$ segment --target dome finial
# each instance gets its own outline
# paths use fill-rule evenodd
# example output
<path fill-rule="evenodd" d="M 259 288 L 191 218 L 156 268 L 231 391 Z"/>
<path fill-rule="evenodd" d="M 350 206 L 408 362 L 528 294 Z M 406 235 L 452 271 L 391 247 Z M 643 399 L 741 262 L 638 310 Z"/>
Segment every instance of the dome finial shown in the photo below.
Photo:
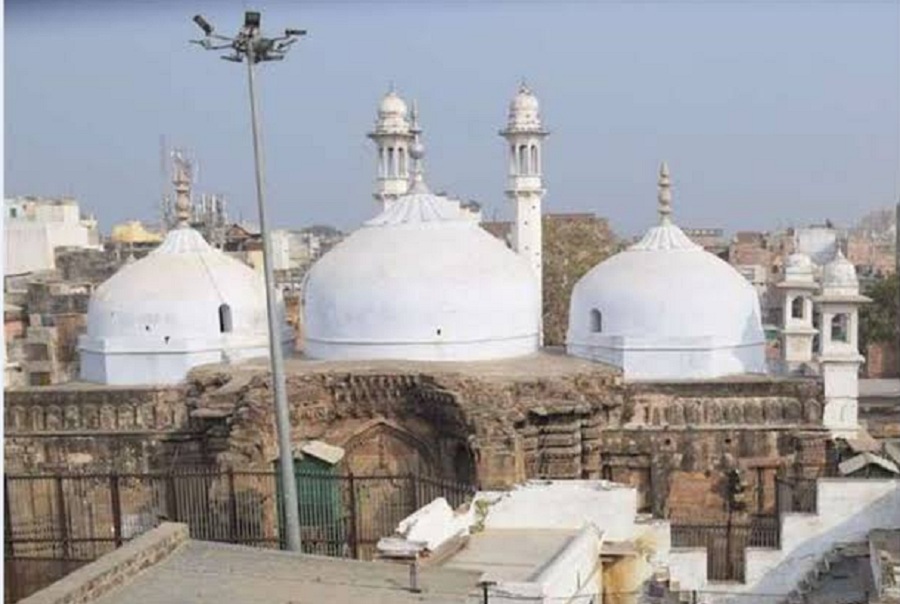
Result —
<path fill-rule="evenodd" d="M 413 141 L 409 149 L 409 156 L 412 161 L 412 167 L 410 178 L 409 193 L 420 193 L 429 192 L 424 182 L 424 177 L 423 164 L 422 160 L 425 154 L 425 148 L 421 141 L 420 136 L 422 130 L 419 124 L 418 117 L 419 115 L 417 101 L 413 100 L 411 105 L 410 118 L 411 122 L 410 131 L 413 135 Z"/>
<path fill-rule="evenodd" d="M 672 196 L 670 188 L 671 186 L 669 170 L 667 163 L 663 161 L 660 166 L 658 184 L 658 210 L 660 217 L 660 224 L 666 225 L 670 223 L 671 206 Z"/>
<path fill-rule="evenodd" d="M 531 92 L 528 86 L 525 76 L 520 77 L 519 91 L 517 92 L 525 94 L 530 94 Z"/>

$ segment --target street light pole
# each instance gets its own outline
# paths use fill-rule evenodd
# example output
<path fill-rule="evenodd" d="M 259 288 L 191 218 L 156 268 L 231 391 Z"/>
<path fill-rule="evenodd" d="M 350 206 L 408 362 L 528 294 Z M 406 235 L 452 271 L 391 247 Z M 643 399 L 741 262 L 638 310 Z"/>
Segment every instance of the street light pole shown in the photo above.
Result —
<path fill-rule="evenodd" d="M 307 32 L 300 30 L 287 29 L 284 36 L 272 39 L 262 37 L 260 33 L 260 13 L 251 11 L 245 14 L 245 23 L 238 35 L 232 38 L 215 34 L 212 26 L 200 15 L 194 16 L 194 22 L 205 32 L 205 39 L 194 42 L 208 50 L 231 49 L 234 53 L 221 57 L 229 61 L 242 62 L 246 57 L 255 166 L 256 188 L 261 236 L 263 241 L 263 257 L 266 293 L 270 357 L 273 382 L 277 435 L 279 447 L 280 469 L 284 506 L 285 527 L 287 550 L 301 552 L 301 542 L 298 497 L 291 441 L 291 427 L 287 400 L 282 347 L 276 302 L 277 298 L 273 272 L 271 238 L 267 223 L 264 199 L 264 178 L 261 137 L 258 114 L 255 80 L 255 65 L 262 61 L 282 60 L 290 45 Z"/>

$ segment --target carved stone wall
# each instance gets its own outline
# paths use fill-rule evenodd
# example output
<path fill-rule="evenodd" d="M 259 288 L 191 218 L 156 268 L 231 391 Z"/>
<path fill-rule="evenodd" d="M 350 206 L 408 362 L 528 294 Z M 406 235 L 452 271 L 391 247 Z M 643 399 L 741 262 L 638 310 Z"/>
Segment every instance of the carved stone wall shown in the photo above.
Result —
<path fill-rule="evenodd" d="M 819 384 L 806 380 L 783 381 L 758 379 L 670 384 L 623 384 L 618 376 L 603 372 L 545 377 L 486 378 L 460 373 L 374 373 L 362 367 L 359 372 L 333 371 L 293 372 L 288 378 L 293 440 L 320 439 L 347 449 L 346 466 L 356 474 L 421 472 L 461 481 L 475 479 L 484 488 L 503 488 L 527 478 L 605 478 L 633 484 L 641 491 L 644 509 L 662 515 L 691 514 L 713 503 L 723 508 L 722 481 L 727 469 L 744 469 L 753 488 L 760 484 L 754 502 L 762 512 L 772 507 L 775 472 L 815 475 L 824 469 L 827 434 L 821 427 L 821 394 Z M 262 375 L 203 374 L 195 371 L 190 403 L 196 416 L 205 413 L 207 430 L 218 435 L 210 445 L 221 465 L 268 467 L 277 454 L 268 385 Z M 678 493 L 670 506 L 672 485 L 693 475 L 693 493 Z"/>
<path fill-rule="evenodd" d="M 5 392 L 5 448 L 6 472 L 36 472 L 63 469 L 67 470 L 86 469 L 93 471 L 145 471 L 158 466 L 167 455 L 166 447 L 186 436 L 191 440 L 183 394 L 177 389 L 66 388 L 49 388 L 12 389 Z"/>
<path fill-rule="evenodd" d="M 319 439 L 346 449 L 342 468 L 357 475 L 419 473 L 491 488 L 504 488 L 528 478 L 605 478 L 638 486 L 643 510 L 665 516 L 711 517 L 724 510 L 725 471 L 739 469 L 748 480 L 753 511 L 769 511 L 774 504 L 774 474 L 815 476 L 824 470 L 827 433 L 821 426 L 822 396 L 819 383 L 801 379 L 783 380 L 758 378 L 678 383 L 624 383 L 618 374 L 586 364 L 570 371 L 532 371 L 530 366 L 512 365 L 508 373 L 474 367 L 462 372 L 430 365 L 378 367 L 290 362 L 287 383 L 294 448 L 306 440 Z M 32 388 L 6 392 L 7 464 L 11 471 L 84 468 L 138 471 L 201 464 L 248 469 L 270 469 L 278 453 L 269 379 L 264 365 L 195 369 L 184 388 L 136 389 L 90 387 Z"/>

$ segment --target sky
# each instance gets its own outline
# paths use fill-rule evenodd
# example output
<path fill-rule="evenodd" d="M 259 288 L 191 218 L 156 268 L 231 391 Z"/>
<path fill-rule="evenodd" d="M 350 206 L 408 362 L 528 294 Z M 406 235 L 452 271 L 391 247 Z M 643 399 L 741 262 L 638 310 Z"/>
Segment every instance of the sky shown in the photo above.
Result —
<path fill-rule="evenodd" d="M 262 10 L 264 32 L 275 34 L 289 26 L 309 31 L 283 62 L 261 65 L 259 78 L 269 217 L 275 227 L 294 228 L 323 223 L 350 230 L 374 214 L 375 148 L 365 135 L 373 126 L 378 102 L 391 83 L 407 100 L 417 99 L 424 133 L 426 179 L 432 188 L 482 203 L 486 219 L 508 219 L 514 214 L 504 195 L 507 147 L 497 133 L 505 124 L 508 104 L 523 77 L 541 101 L 543 121 L 551 133 L 544 146 L 545 212 L 591 212 L 607 217 L 618 234 L 633 235 L 655 222 L 657 164 L 667 159 L 672 174 L 674 219 L 682 226 L 764 230 L 831 220 L 841 225 L 900 199 L 900 0 L 718 0 L 540 1 L 534 0 L 268 1 L 6 0 L 4 36 L 4 194 L 72 195 L 99 218 L 102 231 L 125 219 L 156 220 L 163 184 L 160 172 L 160 139 L 187 149 L 200 163 L 196 192 L 223 193 L 229 200 L 232 217 L 255 221 L 256 209 L 245 66 L 227 62 L 187 42 L 201 34 L 190 18 L 199 11 L 223 33 L 236 32 L 247 9 Z"/>

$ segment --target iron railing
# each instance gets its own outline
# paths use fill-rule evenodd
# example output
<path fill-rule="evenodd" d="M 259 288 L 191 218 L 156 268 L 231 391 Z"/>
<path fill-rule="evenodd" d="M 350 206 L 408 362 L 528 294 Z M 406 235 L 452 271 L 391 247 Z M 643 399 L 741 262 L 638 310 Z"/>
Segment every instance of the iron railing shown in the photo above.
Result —
<path fill-rule="evenodd" d="M 702 547 L 707 549 L 707 578 L 711 581 L 745 581 L 745 550 L 749 547 L 779 548 L 779 520 L 776 516 L 758 515 L 738 521 L 712 524 L 672 524 L 671 529 L 672 547 Z"/>
<path fill-rule="evenodd" d="M 5 558 L 8 577 L 5 602 L 13 602 L 58 579 L 74 569 L 110 551 L 165 520 L 187 523 L 191 538 L 273 548 L 283 546 L 283 508 L 275 471 L 232 471 L 186 470 L 163 473 L 5 475 Z M 328 556 L 372 558 L 379 538 L 392 534 L 399 521 L 435 498 L 444 497 L 455 508 L 475 493 L 472 486 L 415 474 L 355 476 L 297 472 L 303 551 Z"/>
<path fill-rule="evenodd" d="M 791 512 L 804 513 L 817 513 L 817 481 L 813 478 L 787 478 L 775 477 L 777 506 L 779 514 Z"/>

